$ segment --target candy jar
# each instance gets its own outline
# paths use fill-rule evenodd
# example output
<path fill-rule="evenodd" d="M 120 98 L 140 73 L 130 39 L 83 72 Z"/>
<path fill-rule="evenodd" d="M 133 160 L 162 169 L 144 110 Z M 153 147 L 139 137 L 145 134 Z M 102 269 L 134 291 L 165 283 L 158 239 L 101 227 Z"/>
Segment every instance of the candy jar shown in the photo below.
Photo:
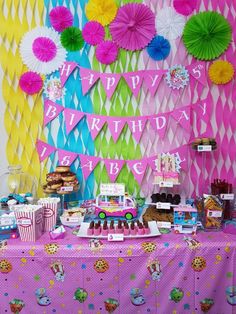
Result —
<path fill-rule="evenodd" d="M 36 196 L 37 186 L 37 181 L 35 177 L 29 174 L 22 171 L 22 166 L 20 165 L 9 165 L 8 167 L 8 171 L 0 176 L 0 196 L 7 196 L 11 193 L 16 194 L 22 194 L 31 193 L 35 199 Z"/>

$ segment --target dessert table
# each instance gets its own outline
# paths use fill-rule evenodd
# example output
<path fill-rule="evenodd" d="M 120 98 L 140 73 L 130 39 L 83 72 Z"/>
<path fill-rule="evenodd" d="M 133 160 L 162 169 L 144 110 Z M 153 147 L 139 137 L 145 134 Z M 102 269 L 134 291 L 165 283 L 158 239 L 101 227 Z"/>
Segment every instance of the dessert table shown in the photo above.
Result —
<path fill-rule="evenodd" d="M 236 267 L 236 236 L 219 232 L 200 232 L 195 236 L 189 236 L 171 233 L 152 238 L 138 239 L 127 239 L 123 242 L 108 242 L 107 240 L 83 239 L 74 236 L 71 229 L 67 229 L 65 238 L 58 241 L 52 241 L 46 233 L 35 243 L 22 242 L 18 239 L 1 242 L 0 255 L 0 313 L 45 314 L 52 313 L 61 314 L 118 313 L 122 314 L 145 313 L 178 314 L 191 313 L 202 313 L 225 314 L 236 313 Z"/>

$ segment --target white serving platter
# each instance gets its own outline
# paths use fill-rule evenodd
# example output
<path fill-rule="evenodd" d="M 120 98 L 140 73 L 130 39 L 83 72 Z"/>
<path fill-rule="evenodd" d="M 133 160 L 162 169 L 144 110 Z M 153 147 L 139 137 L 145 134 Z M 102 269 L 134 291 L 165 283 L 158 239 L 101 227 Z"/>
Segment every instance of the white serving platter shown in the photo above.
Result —
<path fill-rule="evenodd" d="M 124 235 L 124 238 L 130 239 L 131 238 L 144 238 L 160 236 L 161 234 L 159 230 L 155 221 L 147 222 L 150 229 L 150 234 L 138 235 Z M 87 231 L 90 223 L 82 222 L 78 233 L 77 234 L 78 237 L 89 238 L 95 238 L 104 239 L 108 239 L 108 236 L 101 235 L 95 236 L 97 235 L 87 235 Z M 115 228 L 117 224 L 114 224 Z"/>

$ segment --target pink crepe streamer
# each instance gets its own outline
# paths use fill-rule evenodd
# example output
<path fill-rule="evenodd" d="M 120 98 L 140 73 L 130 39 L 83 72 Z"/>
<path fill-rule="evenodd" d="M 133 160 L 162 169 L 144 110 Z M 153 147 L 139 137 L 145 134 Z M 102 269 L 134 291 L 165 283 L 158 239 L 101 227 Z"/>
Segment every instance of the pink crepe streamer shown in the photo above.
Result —
<path fill-rule="evenodd" d="M 235 161 L 236 149 L 236 140 L 234 135 L 233 133 L 229 141 L 228 153 L 231 163 L 233 163 L 234 159 Z M 233 174 L 235 172 L 232 172 L 232 176 Z"/>
<path fill-rule="evenodd" d="M 114 20 L 110 25 L 110 31 L 113 39 L 119 47 L 132 51 L 139 50 L 147 46 L 148 44 L 156 34 L 155 23 L 155 16 L 151 9 L 147 6 L 141 3 L 129 3 L 120 7 Z"/>
<path fill-rule="evenodd" d="M 65 29 L 72 26 L 73 24 L 73 16 L 69 9 L 63 6 L 57 6 L 51 10 L 49 16 L 50 22 L 52 26 L 56 31 L 61 32 Z"/>
<path fill-rule="evenodd" d="M 50 38 L 44 37 L 39 37 L 35 39 L 32 45 L 32 49 L 34 54 L 38 59 L 39 60 L 43 62 L 47 62 L 51 61 L 55 57 L 57 52 L 57 48 L 54 42 Z"/>
<path fill-rule="evenodd" d="M 224 162 L 225 161 L 228 155 L 229 142 L 227 136 L 226 132 L 220 144 L 221 151 Z"/>
<path fill-rule="evenodd" d="M 197 0 L 174 0 L 173 4 L 175 11 L 185 16 L 187 16 L 191 14 L 194 10 L 195 9 L 197 4 Z"/>
<path fill-rule="evenodd" d="M 40 75 L 34 72 L 30 71 L 23 73 L 20 78 L 19 83 L 20 88 L 26 93 L 30 95 L 37 93 L 41 90 L 43 85 L 43 81 Z"/>
<path fill-rule="evenodd" d="M 109 40 L 107 40 L 102 42 L 97 46 L 96 51 L 96 56 L 97 60 L 103 64 L 110 64 L 114 62 L 117 58 L 118 54 L 118 49 L 117 45 L 113 42 Z"/>
<path fill-rule="evenodd" d="M 86 23 L 82 31 L 82 35 L 85 41 L 86 42 L 91 45 L 97 45 L 101 43 L 104 39 L 105 35 L 105 31 L 104 28 L 99 22 L 95 21 L 90 21 Z"/>
<path fill-rule="evenodd" d="M 222 125 L 222 118 L 223 106 L 221 98 L 219 98 L 216 104 L 216 110 L 215 114 L 216 118 L 216 123 L 219 130 L 221 123 Z"/>
<path fill-rule="evenodd" d="M 227 178 L 227 174 L 228 174 L 225 164 L 223 164 L 221 169 L 220 172 L 220 178 L 225 179 Z"/>

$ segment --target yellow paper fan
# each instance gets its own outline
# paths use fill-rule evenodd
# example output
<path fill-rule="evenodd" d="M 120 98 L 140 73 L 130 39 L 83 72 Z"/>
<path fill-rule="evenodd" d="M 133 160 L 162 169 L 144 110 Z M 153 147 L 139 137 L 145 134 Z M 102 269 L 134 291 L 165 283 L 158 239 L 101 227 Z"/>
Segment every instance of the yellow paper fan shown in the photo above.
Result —
<path fill-rule="evenodd" d="M 208 72 L 210 80 L 214 83 L 217 84 L 225 84 L 232 80 L 232 79 L 234 75 L 234 68 L 232 64 L 230 62 L 221 60 L 216 60 L 218 61 L 213 62 L 209 68 Z"/>
<path fill-rule="evenodd" d="M 85 11 L 88 20 L 92 21 L 96 21 L 100 23 L 104 26 L 108 25 L 115 18 L 117 11 L 117 7 L 116 3 L 112 0 L 89 0 L 89 1 L 86 6 Z"/>

